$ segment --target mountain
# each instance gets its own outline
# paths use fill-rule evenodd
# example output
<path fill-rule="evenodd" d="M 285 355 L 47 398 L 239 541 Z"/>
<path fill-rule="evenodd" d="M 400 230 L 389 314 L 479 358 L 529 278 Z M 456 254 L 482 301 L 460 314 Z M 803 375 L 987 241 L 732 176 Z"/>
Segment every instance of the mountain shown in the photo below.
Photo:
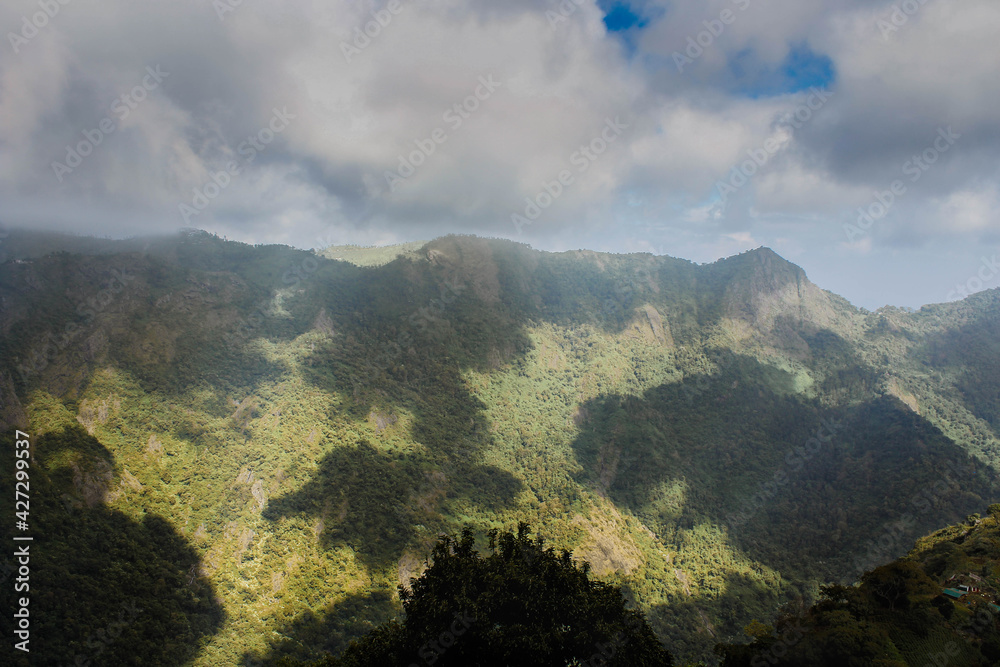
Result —
<path fill-rule="evenodd" d="M 32 589 L 39 598 L 34 650 L 50 662 L 126 664 L 136 654 L 147 664 L 250 664 L 340 652 L 350 640 L 402 612 L 396 588 L 421 572 L 438 535 L 470 526 L 479 534 L 528 522 L 552 545 L 590 563 L 595 576 L 622 587 L 676 657 L 711 660 L 716 642 L 743 640 L 747 622 L 807 608 L 827 582 L 846 584 L 906 551 L 914 539 L 997 500 L 1000 459 L 1000 290 L 911 311 L 888 307 L 870 313 L 812 284 L 802 270 L 764 247 L 706 265 L 651 254 L 545 253 L 508 241 L 456 236 L 391 248 L 340 247 L 306 251 L 280 246 L 248 246 L 191 230 L 174 237 L 112 241 L 10 232 L 0 270 L 0 426 L 28 432 L 32 446 Z M 119 627 L 122 604 L 145 610 Z M 15 437 L 12 430 L 2 444 L 13 470 Z M 2 495 L 12 505 L 14 479 L 6 475 Z"/>
<path fill-rule="evenodd" d="M 717 650 L 725 659 L 723 667 L 748 667 L 766 664 L 784 667 L 807 665 L 838 667 L 846 665 L 880 665 L 886 667 L 959 664 L 974 667 L 984 667 L 1000 663 L 1000 576 L 1000 521 L 1000 505 L 994 504 L 987 519 L 973 513 L 964 522 L 937 531 L 919 540 L 910 554 L 867 573 L 857 587 L 829 586 L 823 590 L 823 599 L 803 614 L 782 616 L 773 627 L 754 621 L 744 631 L 755 640 L 751 643 L 722 646 Z"/>

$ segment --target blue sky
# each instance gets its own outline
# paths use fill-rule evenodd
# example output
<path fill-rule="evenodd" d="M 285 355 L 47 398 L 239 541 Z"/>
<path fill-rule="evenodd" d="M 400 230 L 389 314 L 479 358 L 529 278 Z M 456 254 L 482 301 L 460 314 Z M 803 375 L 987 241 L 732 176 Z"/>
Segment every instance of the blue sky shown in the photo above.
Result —
<path fill-rule="evenodd" d="M 609 33 L 622 32 L 635 28 L 640 29 L 648 25 L 648 20 L 627 3 L 603 1 L 597 4 L 604 13 L 603 21 Z"/>
<path fill-rule="evenodd" d="M 813 52 L 807 44 L 790 46 L 787 56 L 782 62 L 772 65 L 761 63 L 755 51 L 751 49 L 745 49 L 729 56 L 729 68 L 735 80 L 732 92 L 754 98 L 792 94 L 814 87 L 827 88 L 835 84 L 835 72 L 833 64 L 829 57 Z"/>
<path fill-rule="evenodd" d="M 788 45 L 788 53 L 780 63 L 769 63 L 763 60 L 754 48 L 749 47 L 733 52 L 726 52 L 729 70 L 734 80 L 730 90 L 734 93 L 754 98 L 789 94 L 815 87 L 827 88 L 835 82 L 835 68 L 832 60 L 824 54 L 816 52 L 805 42 Z M 602 20 L 609 34 L 622 41 L 630 57 L 636 55 L 636 43 L 642 30 L 650 25 L 650 17 L 645 13 L 660 19 L 668 10 L 654 5 L 644 4 L 637 6 L 615 0 L 602 0 L 596 4 L 603 13 Z"/>
<path fill-rule="evenodd" d="M 312 4 L 258 0 L 220 15 L 210 2 L 140 3 L 108 0 L 104 12 L 83 23 L 62 12 L 27 38 L 18 35 L 37 6 L 30 0 L 0 5 L 6 52 L 0 59 L 0 225 L 118 236 L 200 227 L 241 241 L 313 247 L 325 243 L 383 244 L 461 232 L 504 237 L 549 250 L 647 251 L 707 262 L 765 244 L 805 269 L 814 282 L 870 309 L 885 304 L 917 306 L 1000 285 L 988 266 L 1000 240 L 1000 60 L 1000 6 L 989 0 L 929 3 L 892 24 L 892 1 L 818 0 L 778 5 L 744 0 L 671 0 L 496 3 L 492 0 L 403 3 L 390 12 L 385 0 Z"/>

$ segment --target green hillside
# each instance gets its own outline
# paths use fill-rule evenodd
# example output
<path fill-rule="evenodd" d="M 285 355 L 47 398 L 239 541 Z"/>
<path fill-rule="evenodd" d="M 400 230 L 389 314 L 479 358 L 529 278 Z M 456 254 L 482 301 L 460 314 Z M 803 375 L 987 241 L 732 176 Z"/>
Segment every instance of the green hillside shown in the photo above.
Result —
<path fill-rule="evenodd" d="M 713 658 L 717 642 L 746 640 L 745 624 L 813 603 L 822 584 L 852 584 L 865 571 L 905 553 L 916 538 L 1000 499 L 1000 349 L 997 339 L 1000 291 L 983 292 L 956 304 L 865 312 L 810 283 L 802 270 L 764 248 L 706 265 L 645 254 L 545 253 L 508 241 L 450 236 L 418 246 L 309 252 L 281 246 L 247 246 L 195 231 L 169 238 L 84 244 L 14 231 L 0 272 L 0 427 L 29 432 L 32 443 L 33 600 L 38 604 L 32 660 L 70 665 L 79 655 L 95 664 L 230 665 L 319 658 L 402 613 L 397 586 L 422 572 L 439 534 L 531 524 L 548 543 L 590 563 L 594 576 L 621 588 L 680 662 Z M 143 609 L 109 642 L 123 605 Z M 5 469 L 13 470 L 13 430 L 2 441 Z M 12 475 L 0 481 L 7 504 L 14 496 Z"/>
<path fill-rule="evenodd" d="M 741 667 L 768 663 L 777 667 L 864 665 L 898 666 L 953 665 L 984 667 L 1000 663 L 1000 505 L 993 504 L 992 515 L 982 520 L 979 514 L 970 515 L 965 522 L 939 530 L 918 540 L 915 547 L 907 556 L 867 572 L 856 587 L 832 586 L 823 589 L 822 600 L 801 614 L 788 614 L 778 619 L 774 627 L 754 621 L 745 630 L 754 641 L 748 645 L 720 646 L 717 652 L 724 657 L 723 667 Z"/>

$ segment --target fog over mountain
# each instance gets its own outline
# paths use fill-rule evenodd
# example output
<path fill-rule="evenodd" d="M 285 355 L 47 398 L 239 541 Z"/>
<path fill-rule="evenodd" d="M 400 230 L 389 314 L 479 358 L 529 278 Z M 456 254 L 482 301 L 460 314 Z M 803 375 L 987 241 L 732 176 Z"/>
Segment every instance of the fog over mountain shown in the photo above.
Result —
<path fill-rule="evenodd" d="M 766 244 L 859 306 L 918 306 L 997 286 L 997 268 L 981 269 L 998 244 L 1000 93 L 994 74 L 1000 64 L 993 41 L 1000 24 L 1000 10 L 989 0 L 963 2 L 815 1 L 777 4 L 750 0 L 593 2 L 374 1 L 356 2 L 104 2 L 99 11 L 74 3 L 17 0 L 0 6 L 6 41 L 0 63 L 0 224 L 120 237 L 196 227 L 249 243 L 284 243 L 305 249 L 337 243 L 390 243 L 464 232 L 509 238 L 548 250 L 646 251 L 707 262 Z M 539 215 L 527 225 L 514 220 L 534 207 Z M 609 121 L 621 130 L 602 136 Z"/>
<path fill-rule="evenodd" d="M 115 241 L 13 231 L 6 241 L 10 257 L 0 268 L 1 420 L 32 437 L 33 593 L 38 650 L 47 660 L 69 663 L 92 642 L 117 665 L 136 655 L 149 664 L 240 664 L 335 655 L 379 623 L 400 617 L 400 587 L 424 571 L 437 536 L 470 528 L 484 551 L 487 530 L 525 523 L 601 581 L 618 586 L 677 660 L 712 660 L 717 642 L 746 642 L 743 626 L 811 605 L 824 583 L 849 583 L 908 550 L 921 535 L 981 511 L 998 497 L 1000 388 L 997 289 L 912 312 L 896 308 L 864 311 L 810 281 L 803 270 L 765 247 L 705 265 L 651 254 L 549 253 L 508 241 L 459 236 L 387 248 L 335 246 L 311 253 L 284 246 L 249 246 L 194 230 L 178 236 Z M 94 633 L 115 623 L 125 603 L 145 610 L 127 624 L 128 641 L 94 641 Z"/>
<path fill-rule="evenodd" d="M 0 4 L 0 501 L 9 548 L 0 561 L 4 664 L 322 667 L 568 665 L 715 667 L 995 665 L 1000 661 L 1000 112 L 1000 5 L 990 0 L 507 0 L 172 0 L 165 2 L 13 0 Z"/>

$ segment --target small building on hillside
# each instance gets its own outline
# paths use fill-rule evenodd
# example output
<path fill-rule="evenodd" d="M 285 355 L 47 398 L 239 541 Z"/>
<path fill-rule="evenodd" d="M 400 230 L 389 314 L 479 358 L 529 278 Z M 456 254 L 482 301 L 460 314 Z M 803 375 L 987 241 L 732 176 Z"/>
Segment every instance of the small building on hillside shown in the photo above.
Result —
<path fill-rule="evenodd" d="M 963 591 L 951 588 L 946 588 L 941 592 L 945 595 L 954 599 L 961 599 L 966 593 Z"/>

